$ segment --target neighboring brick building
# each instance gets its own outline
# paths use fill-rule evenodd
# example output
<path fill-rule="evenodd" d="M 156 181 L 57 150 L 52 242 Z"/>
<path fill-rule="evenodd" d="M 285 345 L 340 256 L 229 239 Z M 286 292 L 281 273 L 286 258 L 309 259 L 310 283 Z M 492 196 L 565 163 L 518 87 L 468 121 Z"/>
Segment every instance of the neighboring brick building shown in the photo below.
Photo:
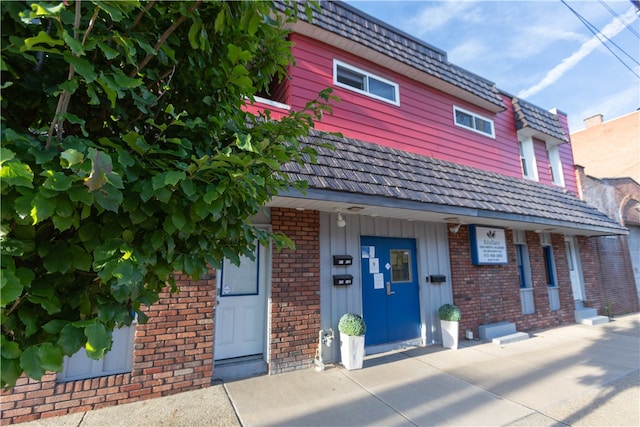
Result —
<path fill-rule="evenodd" d="M 575 164 L 584 166 L 586 175 L 602 179 L 607 178 L 621 178 L 628 177 L 640 184 L 640 109 L 623 116 L 604 121 L 604 117 L 600 114 L 584 119 L 585 128 L 571 132 L 571 138 Z"/>
<path fill-rule="evenodd" d="M 628 236 L 597 238 L 599 258 L 603 269 L 598 272 L 603 280 L 609 280 L 611 284 L 603 302 L 611 314 L 620 314 L 638 310 L 638 302 L 640 295 L 640 110 L 620 117 L 603 122 L 603 115 L 596 115 L 584 120 L 586 128 L 572 133 L 571 136 L 576 166 L 578 164 L 578 177 L 579 189 L 585 201 L 630 230 Z M 636 296 L 629 296 L 628 288 L 633 287 L 635 282 Z"/>
<path fill-rule="evenodd" d="M 598 252 L 606 249 L 589 236 L 624 236 L 626 229 L 577 197 L 577 186 L 566 116 L 558 111 L 547 111 L 497 89 L 496 85 L 448 62 L 446 53 L 340 2 L 324 2 L 310 24 L 305 14 L 290 28 L 296 65 L 269 99 L 258 98 L 248 111 L 269 110 L 275 120 L 291 110 L 299 110 L 322 89 L 330 86 L 341 99 L 302 143 L 318 148 L 318 164 L 287 164 L 283 171 L 293 180 L 307 180 L 309 188 L 304 194 L 293 190 L 277 194 L 251 223 L 291 237 L 296 249 L 257 248 L 254 261 L 244 257 L 239 268 L 224 261 L 222 269 L 197 282 L 179 279 L 180 294 L 163 296 L 149 311 L 150 323 L 115 332 L 113 349 L 102 363 L 92 362 L 80 353 L 66 360 L 63 373 L 49 374 L 39 382 L 21 379 L 16 387 L 2 396 L 2 423 L 13 423 L 159 396 L 207 386 L 213 378 L 230 378 L 265 373 L 271 374 L 310 367 L 316 358 L 329 362 L 339 362 L 339 344 L 328 345 L 320 338 L 337 332 L 338 319 L 346 312 L 362 313 L 367 323 L 366 352 L 373 353 L 410 345 L 424 346 L 441 343 L 437 308 L 450 301 L 462 307 L 462 334 L 467 328 L 477 335 L 480 324 L 508 321 L 524 332 L 572 323 L 578 302 L 604 311 L 606 304 L 620 303 L 599 277 Z"/>

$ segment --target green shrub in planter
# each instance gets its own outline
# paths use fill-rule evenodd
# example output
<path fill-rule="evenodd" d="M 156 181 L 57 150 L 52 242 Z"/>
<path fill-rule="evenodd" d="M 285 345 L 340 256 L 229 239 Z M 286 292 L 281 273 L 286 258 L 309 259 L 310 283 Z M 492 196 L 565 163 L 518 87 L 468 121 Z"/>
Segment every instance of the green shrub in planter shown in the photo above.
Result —
<path fill-rule="evenodd" d="M 363 319 L 360 315 L 353 313 L 345 313 L 340 319 L 338 326 L 339 331 L 345 335 L 354 336 L 359 336 L 364 335 L 366 331 L 366 327 L 365 323 Z"/>
<path fill-rule="evenodd" d="M 456 306 L 452 304 L 445 304 L 440 307 L 438 311 L 438 315 L 440 320 L 451 321 L 459 321 L 461 318 L 461 313 L 460 309 Z"/>

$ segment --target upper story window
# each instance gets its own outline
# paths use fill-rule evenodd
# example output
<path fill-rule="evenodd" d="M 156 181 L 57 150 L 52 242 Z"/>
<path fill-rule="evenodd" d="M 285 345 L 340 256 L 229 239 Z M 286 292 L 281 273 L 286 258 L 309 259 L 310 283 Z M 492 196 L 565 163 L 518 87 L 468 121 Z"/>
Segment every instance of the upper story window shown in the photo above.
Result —
<path fill-rule="evenodd" d="M 561 186 L 565 186 L 562 166 L 560 158 L 558 146 L 547 143 L 547 151 L 549 159 L 550 175 L 551 173 L 552 180 L 555 185 Z"/>
<path fill-rule="evenodd" d="M 355 67 L 334 59 L 334 84 L 377 99 L 399 106 L 399 86 L 398 84 Z"/>
<path fill-rule="evenodd" d="M 494 122 L 489 119 L 455 106 L 453 107 L 454 115 L 454 119 L 456 125 L 492 138 L 495 138 L 494 126 Z"/>
<path fill-rule="evenodd" d="M 522 168 L 523 176 L 528 179 L 538 181 L 537 165 L 536 161 L 534 148 L 533 143 L 533 139 L 530 137 L 521 137 L 519 140 L 519 148 Z"/>

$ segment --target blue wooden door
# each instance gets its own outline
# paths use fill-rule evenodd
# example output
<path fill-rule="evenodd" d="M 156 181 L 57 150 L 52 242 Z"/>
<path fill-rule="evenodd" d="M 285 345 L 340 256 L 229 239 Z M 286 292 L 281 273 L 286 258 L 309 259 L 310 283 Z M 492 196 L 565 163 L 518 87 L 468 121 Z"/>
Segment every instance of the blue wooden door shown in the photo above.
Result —
<path fill-rule="evenodd" d="M 416 246 L 415 239 L 362 236 L 361 241 L 362 252 L 361 257 L 362 288 L 363 302 L 363 316 L 367 325 L 367 331 L 365 337 L 365 345 L 369 346 L 408 340 L 420 337 L 420 321 L 418 279 L 416 260 Z"/>

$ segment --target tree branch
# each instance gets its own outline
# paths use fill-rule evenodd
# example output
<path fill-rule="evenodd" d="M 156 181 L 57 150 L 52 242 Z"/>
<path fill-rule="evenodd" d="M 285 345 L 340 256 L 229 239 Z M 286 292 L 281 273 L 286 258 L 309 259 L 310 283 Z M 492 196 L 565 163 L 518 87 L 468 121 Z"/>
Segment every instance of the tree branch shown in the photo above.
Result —
<path fill-rule="evenodd" d="M 160 38 L 154 47 L 155 54 L 148 54 L 135 69 L 130 72 L 129 77 L 135 77 L 157 53 L 168 38 L 186 19 L 187 17 L 183 15 L 166 30 Z M 189 9 L 189 13 L 194 12 L 200 5 L 201 1 L 199 0 Z"/>
<path fill-rule="evenodd" d="M 130 30 L 133 30 L 140 22 L 144 16 L 151 8 L 154 4 L 156 0 L 151 0 L 151 1 L 147 3 L 144 9 L 139 13 L 134 21 L 132 27 L 131 25 Z"/>
<path fill-rule="evenodd" d="M 68 91 L 64 90 L 61 94 L 57 105 L 55 114 L 47 134 L 47 141 L 46 148 L 50 147 L 53 134 L 55 130 L 57 139 L 59 142 L 62 137 L 62 125 L 64 120 L 62 118 L 63 114 L 67 112 L 68 105 L 70 98 L 70 94 Z M 81 0 L 77 0 L 75 4 L 74 33 L 74 39 L 79 39 L 79 29 L 81 17 Z M 67 80 L 71 80 L 75 74 L 75 70 L 73 64 L 69 64 L 69 71 Z"/>

